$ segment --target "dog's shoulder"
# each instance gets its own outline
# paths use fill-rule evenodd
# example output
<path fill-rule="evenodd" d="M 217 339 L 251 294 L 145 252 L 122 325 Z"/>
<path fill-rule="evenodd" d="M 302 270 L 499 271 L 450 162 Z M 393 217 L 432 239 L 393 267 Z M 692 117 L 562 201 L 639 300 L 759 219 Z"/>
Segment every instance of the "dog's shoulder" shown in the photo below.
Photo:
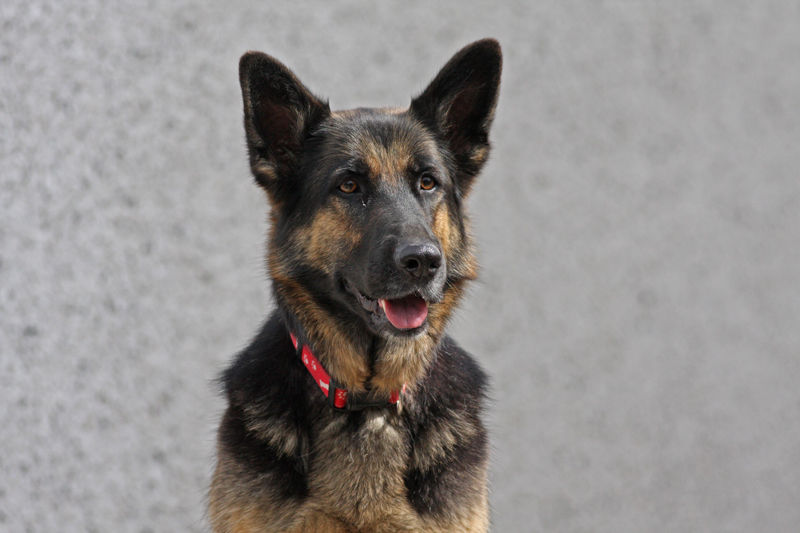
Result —
<path fill-rule="evenodd" d="M 220 378 L 221 385 L 231 405 L 251 408 L 256 405 L 271 405 L 270 410 L 283 411 L 299 407 L 302 403 L 296 402 L 304 388 L 296 386 L 298 381 L 304 377 L 299 359 L 293 356 L 294 352 L 285 326 L 279 314 L 275 313 L 268 319 L 259 332 L 247 347 L 241 351 L 232 364 L 225 370 Z"/>
<path fill-rule="evenodd" d="M 307 435 L 303 428 L 307 407 L 296 385 L 302 375 L 296 366 L 286 330 L 277 314 L 269 319 L 247 348 L 242 351 L 220 377 L 219 382 L 229 403 L 218 429 L 218 461 L 209 497 L 210 516 L 216 530 L 228 530 L 228 523 L 252 524 L 281 530 L 293 521 L 292 517 L 308 494 L 306 470 L 302 457 L 307 445 Z M 269 515 L 270 523 L 263 523 L 263 516 Z"/>
<path fill-rule="evenodd" d="M 220 433 L 220 439 L 234 441 L 249 438 L 259 447 L 268 446 L 276 456 L 295 457 L 303 451 L 310 414 L 307 393 L 307 375 L 299 359 L 295 356 L 284 323 L 277 312 L 268 320 L 249 346 L 240 353 L 233 363 L 222 375 L 220 380 L 229 405 Z"/>
<path fill-rule="evenodd" d="M 486 398 L 488 383 L 488 376 L 474 358 L 464 350 L 449 336 L 445 336 L 439 347 L 433 363 L 420 385 L 417 400 L 426 412 L 437 411 L 432 416 L 437 416 L 441 410 L 456 411 L 478 415 L 482 409 Z"/>
<path fill-rule="evenodd" d="M 488 458 L 488 438 L 481 417 L 487 397 L 488 378 L 476 360 L 447 336 L 440 345 L 436 358 L 425 377 L 413 393 L 413 398 L 408 404 L 409 427 L 413 442 L 406 482 L 409 501 L 420 515 L 434 515 L 445 514 L 461 506 L 480 506 L 485 504 L 485 475 Z"/>

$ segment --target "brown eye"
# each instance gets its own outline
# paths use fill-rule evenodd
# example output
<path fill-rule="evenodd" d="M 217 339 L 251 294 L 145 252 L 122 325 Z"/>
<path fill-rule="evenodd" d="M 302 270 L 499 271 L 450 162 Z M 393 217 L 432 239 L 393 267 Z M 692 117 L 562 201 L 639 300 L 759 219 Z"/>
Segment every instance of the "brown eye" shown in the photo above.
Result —
<path fill-rule="evenodd" d="M 355 193 L 358 189 L 358 186 L 356 182 L 352 180 L 347 180 L 339 185 L 339 189 L 343 192 L 349 194 Z"/>
<path fill-rule="evenodd" d="M 428 176 L 423 176 L 420 181 L 420 188 L 427 191 L 432 190 L 436 185 L 436 181 L 432 177 Z"/>

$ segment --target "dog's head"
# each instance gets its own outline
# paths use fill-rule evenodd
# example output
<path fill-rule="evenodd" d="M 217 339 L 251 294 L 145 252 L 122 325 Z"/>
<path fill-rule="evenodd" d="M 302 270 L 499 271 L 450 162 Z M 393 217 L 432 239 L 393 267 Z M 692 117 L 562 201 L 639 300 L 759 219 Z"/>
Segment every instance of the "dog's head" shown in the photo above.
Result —
<path fill-rule="evenodd" d="M 446 321 L 462 292 L 464 282 L 475 277 L 475 267 L 462 203 L 489 154 L 488 135 L 497 101 L 501 68 L 500 46 L 493 39 L 475 42 L 458 52 L 407 109 L 359 109 L 332 113 L 327 104 L 312 94 L 284 65 L 264 53 L 250 52 L 240 59 L 240 78 L 244 101 L 245 127 L 252 171 L 258 183 L 267 191 L 272 206 L 269 267 L 279 305 L 299 324 L 343 382 L 363 381 L 365 371 L 379 387 L 381 365 L 390 366 L 403 375 L 427 364 L 424 355 L 440 340 Z M 401 348 L 401 356 L 394 357 L 384 352 Z"/>

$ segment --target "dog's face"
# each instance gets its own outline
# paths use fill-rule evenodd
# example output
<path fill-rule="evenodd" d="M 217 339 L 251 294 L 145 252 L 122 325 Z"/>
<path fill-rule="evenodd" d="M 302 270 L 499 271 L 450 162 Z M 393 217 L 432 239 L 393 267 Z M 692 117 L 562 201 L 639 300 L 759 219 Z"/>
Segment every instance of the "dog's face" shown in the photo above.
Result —
<path fill-rule="evenodd" d="M 305 261 L 317 274 L 310 280 L 320 293 L 326 293 L 375 334 L 411 336 L 422 334 L 428 327 L 428 307 L 442 301 L 448 270 L 448 254 L 452 229 L 459 230 L 457 221 L 449 218 L 457 192 L 444 156 L 431 134 L 407 113 L 376 110 L 358 110 L 332 114 L 316 128 L 304 157 L 301 197 L 304 205 L 297 205 L 294 211 L 304 213 L 303 231 L 293 232 L 293 238 L 308 239 L 303 244 Z"/>
<path fill-rule="evenodd" d="M 250 52 L 240 62 L 247 140 L 253 174 L 268 194 L 272 208 L 269 266 L 278 300 L 306 329 L 325 327 L 329 339 L 331 329 L 369 345 L 369 335 L 385 339 L 417 339 L 428 336 L 438 340 L 445 322 L 462 291 L 463 282 L 476 276 L 462 202 L 489 153 L 488 133 L 496 104 L 500 78 L 501 58 L 498 43 L 488 39 L 466 47 L 447 64 L 429 86 L 407 109 L 360 109 L 335 113 L 306 89 L 285 66 L 267 55 Z"/>

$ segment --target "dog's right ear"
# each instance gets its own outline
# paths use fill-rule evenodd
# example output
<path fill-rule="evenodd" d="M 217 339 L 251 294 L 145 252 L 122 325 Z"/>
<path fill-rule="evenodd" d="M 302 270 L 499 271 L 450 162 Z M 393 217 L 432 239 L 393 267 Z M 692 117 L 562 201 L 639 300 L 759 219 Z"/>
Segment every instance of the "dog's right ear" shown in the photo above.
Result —
<path fill-rule="evenodd" d="M 240 59 L 239 72 L 244 105 L 244 123 L 252 172 L 257 182 L 267 190 L 274 199 L 282 181 L 296 171 L 304 141 L 309 131 L 330 113 L 328 104 L 315 97 L 295 76 L 288 68 L 274 58 L 259 52 L 248 52 Z"/>

